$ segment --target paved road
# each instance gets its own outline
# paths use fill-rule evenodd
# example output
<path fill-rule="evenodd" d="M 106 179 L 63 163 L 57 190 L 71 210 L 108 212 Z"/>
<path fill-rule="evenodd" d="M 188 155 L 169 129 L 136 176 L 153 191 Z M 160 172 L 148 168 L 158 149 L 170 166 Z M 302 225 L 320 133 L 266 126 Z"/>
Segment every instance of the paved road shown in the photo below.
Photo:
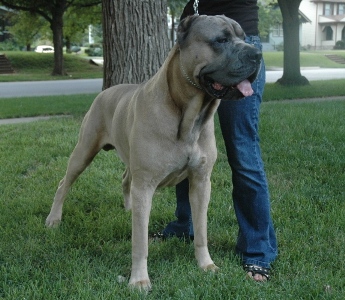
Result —
<path fill-rule="evenodd" d="M 0 82 L 0 98 L 5 98 L 33 96 L 58 95 L 84 94 L 100 92 L 102 89 L 103 79 L 77 79 L 75 80 L 65 80 L 43 81 L 12 82 Z"/>
<path fill-rule="evenodd" d="M 345 78 L 345 65 L 344 68 L 337 69 L 331 68 L 309 68 L 301 69 L 301 71 L 302 75 L 306 77 L 309 81 L 320 80 L 324 80 L 341 79 Z M 282 70 L 279 70 L 275 71 L 267 71 L 266 74 L 266 82 L 270 83 L 275 82 L 280 78 L 282 77 L 283 72 Z"/>
<path fill-rule="evenodd" d="M 31 96 L 58 95 L 81 94 L 101 92 L 102 86 L 102 79 L 82 79 L 80 80 L 68 80 L 46 81 L 16 82 L 0 82 L 0 98 L 7 98 Z M 345 68 L 341 69 L 329 69 L 311 68 L 301 70 L 302 75 L 306 76 L 308 80 L 328 80 L 345 78 Z M 282 76 L 283 71 L 281 70 L 266 71 L 266 78 L 267 82 L 274 82 Z"/>

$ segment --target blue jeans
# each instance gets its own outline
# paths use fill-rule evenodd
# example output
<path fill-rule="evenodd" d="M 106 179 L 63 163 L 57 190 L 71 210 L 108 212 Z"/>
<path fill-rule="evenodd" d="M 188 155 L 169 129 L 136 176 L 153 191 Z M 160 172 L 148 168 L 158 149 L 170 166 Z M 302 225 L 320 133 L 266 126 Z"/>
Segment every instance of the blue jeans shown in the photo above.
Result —
<path fill-rule="evenodd" d="M 269 268 L 271 262 L 277 257 L 277 243 L 270 212 L 270 201 L 267 182 L 260 150 L 258 133 L 259 111 L 265 84 L 265 68 L 263 60 L 260 71 L 252 86 L 254 92 L 252 96 L 236 101 L 221 101 L 218 111 L 220 125 L 227 153 L 228 161 L 232 171 L 233 192 L 232 194 L 235 212 L 239 226 L 239 232 L 235 251 L 241 256 L 244 264 L 253 264 L 263 267 Z M 187 178 L 176 186 L 177 206 L 175 214 L 178 220 L 169 223 L 163 231 L 163 236 L 194 237 L 191 216 L 191 210 L 188 196 L 189 184 Z M 261 50 L 260 38 L 254 36 L 248 36 L 245 41 Z"/>

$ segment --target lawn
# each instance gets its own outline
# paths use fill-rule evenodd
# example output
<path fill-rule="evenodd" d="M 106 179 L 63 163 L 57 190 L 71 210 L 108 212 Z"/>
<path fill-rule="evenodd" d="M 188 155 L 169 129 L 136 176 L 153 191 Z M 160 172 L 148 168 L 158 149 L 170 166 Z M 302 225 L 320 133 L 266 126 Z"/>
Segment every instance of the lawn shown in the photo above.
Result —
<path fill-rule="evenodd" d="M 231 186 L 230 173 L 217 121 L 216 134 L 219 155 L 212 177 L 212 198 L 209 210 L 209 239 L 210 253 L 221 271 L 217 274 L 204 273 L 197 268 L 192 244 L 187 244 L 174 239 L 162 242 L 152 241 L 149 247 L 148 265 L 153 287 L 152 292 L 146 296 L 129 290 L 126 283 L 118 283 L 118 276 L 124 276 L 127 282 L 130 274 L 131 256 L 131 215 L 124 211 L 121 189 L 122 164 L 113 152 L 102 152 L 73 186 L 66 202 L 61 226 L 56 229 L 48 229 L 44 226 L 59 180 L 63 177 L 69 155 L 75 145 L 82 116 L 94 96 L 89 94 L 78 107 L 55 111 L 71 116 L 32 123 L 0 126 L 0 237 L 0 299 L 226 299 L 343 299 L 345 291 L 343 275 L 345 264 L 345 210 L 344 199 L 345 145 L 344 140 L 345 124 L 343 114 L 345 107 L 345 101 L 306 102 L 267 102 L 262 105 L 260 128 L 262 151 L 270 187 L 272 202 L 272 213 L 279 241 L 279 256 L 274 265 L 272 280 L 266 284 L 258 284 L 246 279 L 234 250 L 238 228 L 231 201 Z M 168 188 L 157 191 L 154 199 L 149 228 L 150 235 L 159 231 L 174 217 L 175 202 L 174 189 Z"/>
<path fill-rule="evenodd" d="M 25 117 L 55 115 L 83 115 L 90 106 L 96 95 L 97 94 L 82 94 L 80 95 L 71 95 L 31 97 L 17 98 L 0 98 L 0 119 L 21 117 Z"/>
<path fill-rule="evenodd" d="M 84 57 L 73 54 L 64 54 L 64 66 L 68 76 L 51 76 L 54 64 L 54 55 L 51 53 L 43 53 L 16 51 L 5 51 L 4 53 L 10 61 L 15 71 L 15 74 L 10 74 L 0 75 L 0 82 L 22 81 L 43 80 L 57 80 L 62 79 L 66 80 L 70 79 L 91 78 L 102 78 L 103 74 L 103 67 L 90 64 L 89 60 Z"/>
<path fill-rule="evenodd" d="M 131 214 L 124 211 L 121 190 L 121 180 L 124 167 L 113 152 L 102 152 L 72 188 L 65 206 L 62 225 L 56 229 L 48 229 L 44 226 L 59 180 L 63 177 L 68 158 L 76 142 L 81 120 L 96 94 L 10 99 L 0 99 L 0 118 L 8 118 L 41 115 L 65 115 L 64 117 L 32 123 L 0 126 L 0 238 L 0 299 L 225 299 L 343 299 L 345 288 L 343 273 L 345 265 L 345 225 L 344 184 L 345 178 L 344 101 L 292 102 L 275 100 L 345 95 L 344 80 L 312 81 L 309 86 L 287 88 L 274 84 L 266 84 L 260 124 L 261 145 L 271 192 L 273 217 L 279 241 L 279 256 L 274 265 L 273 280 L 266 284 L 258 284 L 246 279 L 234 251 L 238 228 L 231 201 L 231 177 L 219 128 L 216 121 L 216 136 L 218 143 L 218 158 L 212 177 L 212 198 L 209 210 L 209 240 L 210 252 L 217 265 L 221 268 L 219 274 L 209 274 L 198 270 L 194 256 L 193 244 L 187 244 L 174 239 L 162 242 L 151 241 L 149 248 L 149 272 L 154 288 L 148 296 L 129 291 L 126 284 L 129 278 L 131 262 Z M 175 197 L 173 188 L 158 190 L 154 198 L 149 229 L 150 234 L 158 232 L 174 217 Z M 50 66 L 40 72 L 32 60 L 14 80 L 43 79 L 50 73 Z M 82 60 L 68 71 L 75 78 L 89 72 L 89 76 L 102 77 L 100 69 Z M 319 56 L 308 56 L 307 60 L 301 59 L 301 63 L 313 65 L 316 61 L 328 68 L 330 63 Z M 281 66 L 282 54 L 265 57 L 271 66 Z M 125 284 L 118 281 L 118 276 L 126 278 Z M 0 76 L 0 81 L 11 76 Z M 80 74 L 72 73 L 79 68 Z"/>
<path fill-rule="evenodd" d="M 337 55 L 341 57 L 345 58 L 345 50 L 331 50 L 327 51 L 300 51 L 300 63 L 301 67 L 309 67 L 332 68 L 344 68 L 345 66 L 343 64 L 339 64 L 332 61 L 325 56 L 325 54 L 330 54 Z M 265 63 L 268 69 L 274 67 L 278 67 L 283 68 L 283 52 L 281 51 L 279 52 L 263 52 Z"/>

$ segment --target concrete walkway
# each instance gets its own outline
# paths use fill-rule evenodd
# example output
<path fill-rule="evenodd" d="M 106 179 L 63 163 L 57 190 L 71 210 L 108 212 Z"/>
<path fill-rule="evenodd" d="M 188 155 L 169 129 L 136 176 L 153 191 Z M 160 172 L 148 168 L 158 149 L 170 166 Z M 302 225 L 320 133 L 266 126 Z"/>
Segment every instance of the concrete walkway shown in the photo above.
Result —
<path fill-rule="evenodd" d="M 0 119 L 0 125 L 15 124 L 23 123 L 36 122 L 34 121 L 48 120 L 54 118 L 59 118 L 70 117 L 67 115 L 54 115 L 50 116 L 42 116 L 32 117 L 14 118 L 4 119 Z"/>

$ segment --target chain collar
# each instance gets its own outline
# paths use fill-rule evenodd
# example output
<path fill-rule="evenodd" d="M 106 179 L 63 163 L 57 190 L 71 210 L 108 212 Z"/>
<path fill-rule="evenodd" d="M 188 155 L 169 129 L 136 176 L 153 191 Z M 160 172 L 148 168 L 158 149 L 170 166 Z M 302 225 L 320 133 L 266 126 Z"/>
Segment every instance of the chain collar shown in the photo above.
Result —
<path fill-rule="evenodd" d="M 193 9 L 194 7 L 194 13 L 195 15 L 199 15 L 198 9 L 199 1 L 200 0 L 194 0 Z"/>
<path fill-rule="evenodd" d="M 194 82 L 187 74 L 181 62 L 180 61 L 180 66 L 182 73 L 183 77 L 192 85 L 197 88 L 201 90 L 203 90 L 203 88 L 199 85 Z"/>
<path fill-rule="evenodd" d="M 203 90 L 203 88 L 199 85 L 194 82 L 187 74 L 180 60 L 180 66 L 182 73 L 183 77 L 192 85 L 197 88 L 201 90 Z M 194 13 L 195 15 L 199 15 L 198 10 L 199 0 L 194 0 L 193 9 L 194 9 Z"/>

